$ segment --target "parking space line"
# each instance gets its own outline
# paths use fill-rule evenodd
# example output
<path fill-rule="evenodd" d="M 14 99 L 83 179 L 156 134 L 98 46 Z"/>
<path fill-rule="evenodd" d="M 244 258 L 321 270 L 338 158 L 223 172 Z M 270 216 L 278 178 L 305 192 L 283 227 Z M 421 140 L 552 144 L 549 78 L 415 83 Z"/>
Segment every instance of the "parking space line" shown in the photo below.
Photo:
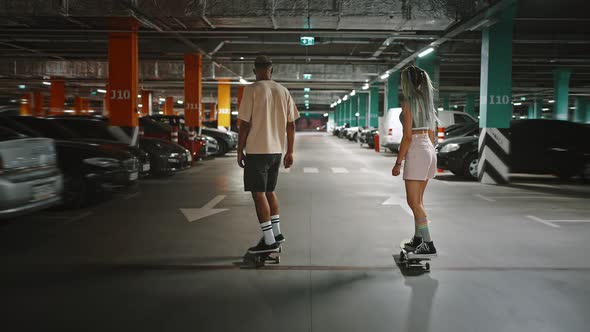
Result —
<path fill-rule="evenodd" d="M 561 227 L 560 226 L 548 221 L 542 219 L 531 215 L 527 215 L 528 218 L 533 220 L 551 227 L 557 228 Z"/>
<path fill-rule="evenodd" d="M 491 202 L 496 202 L 496 200 L 480 194 L 475 194 L 474 196 L 486 201 Z"/>
<path fill-rule="evenodd" d="M 349 173 L 349 171 L 345 168 L 331 168 L 332 172 L 335 173 L 341 173 L 339 174 L 345 173 Z"/>
<path fill-rule="evenodd" d="M 305 172 L 303 173 L 319 173 L 319 172 L 318 168 L 312 167 L 304 167 L 303 171 Z"/>
<path fill-rule="evenodd" d="M 289 173 L 291 172 L 291 168 L 285 169 L 287 168 L 282 168 L 282 166 L 279 170 L 280 173 Z"/>

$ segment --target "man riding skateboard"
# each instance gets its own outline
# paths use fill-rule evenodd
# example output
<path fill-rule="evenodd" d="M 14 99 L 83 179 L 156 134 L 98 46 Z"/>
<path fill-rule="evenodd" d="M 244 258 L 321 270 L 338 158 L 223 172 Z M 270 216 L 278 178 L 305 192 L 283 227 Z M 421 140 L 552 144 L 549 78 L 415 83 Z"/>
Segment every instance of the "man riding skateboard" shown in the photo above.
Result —
<path fill-rule="evenodd" d="M 237 164 L 244 169 L 244 181 L 245 191 L 251 192 L 254 202 L 259 222 L 263 233 L 263 237 L 256 246 L 249 248 L 248 252 L 252 254 L 279 252 L 280 244 L 286 240 L 280 229 L 279 204 L 275 189 L 277 183 L 280 165 L 282 160 L 285 168 L 290 168 L 293 163 L 293 151 L 295 132 L 294 121 L 300 117 L 294 101 L 289 92 L 286 88 L 272 80 L 273 68 L 271 59 L 267 56 L 262 55 L 256 57 L 254 64 L 254 72 L 256 76 L 256 82 L 245 87 L 239 111 L 238 118 L 240 122 Z M 282 155 L 285 147 L 285 136 L 287 140 L 287 150 L 283 159 Z"/>

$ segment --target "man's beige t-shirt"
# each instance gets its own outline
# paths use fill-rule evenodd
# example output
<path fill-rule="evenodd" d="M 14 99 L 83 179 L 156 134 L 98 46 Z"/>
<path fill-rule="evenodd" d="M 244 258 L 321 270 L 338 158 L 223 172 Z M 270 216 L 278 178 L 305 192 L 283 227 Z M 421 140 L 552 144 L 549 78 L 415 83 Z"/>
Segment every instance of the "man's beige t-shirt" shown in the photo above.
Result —
<path fill-rule="evenodd" d="M 239 110 L 238 118 L 249 123 L 250 123 L 250 130 L 247 140 L 245 150 L 246 154 L 280 154 L 284 152 L 287 122 L 293 122 L 299 118 L 299 113 L 292 97 L 287 89 L 278 83 L 271 80 L 262 80 L 245 87 Z"/>

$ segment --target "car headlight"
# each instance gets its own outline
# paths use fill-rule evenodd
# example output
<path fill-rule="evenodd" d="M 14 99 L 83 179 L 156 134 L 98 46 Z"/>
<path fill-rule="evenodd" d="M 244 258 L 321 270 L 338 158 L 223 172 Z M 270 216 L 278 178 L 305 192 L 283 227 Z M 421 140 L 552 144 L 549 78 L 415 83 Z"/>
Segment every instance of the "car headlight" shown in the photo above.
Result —
<path fill-rule="evenodd" d="M 83 160 L 84 163 L 95 166 L 99 167 L 108 168 L 112 168 L 117 167 L 120 165 L 119 160 L 111 158 L 88 158 Z"/>
<path fill-rule="evenodd" d="M 451 152 L 456 151 L 460 148 L 460 145 L 455 143 L 449 143 L 441 148 L 440 151 L 442 153 L 447 153 Z"/>

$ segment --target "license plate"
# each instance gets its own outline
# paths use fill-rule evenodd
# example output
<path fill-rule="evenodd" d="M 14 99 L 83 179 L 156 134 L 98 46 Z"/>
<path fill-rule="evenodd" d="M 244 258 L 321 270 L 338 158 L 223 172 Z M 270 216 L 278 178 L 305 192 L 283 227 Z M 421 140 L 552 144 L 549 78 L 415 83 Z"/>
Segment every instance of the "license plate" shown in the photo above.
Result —
<path fill-rule="evenodd" d="M 134 172 L 130 174 L 129 179 L 130 181 L 134 181 L 138 179 L 138 172 Z"/>
<path fill-rule="evenodd" d="M 52 197 L 56 195 L 56 193 L 53 182 L 48 184 L 44 184 L 35 186 L 32 188 L 33 196 L 33 201 L 38 201 L 47 199 Z"/>
<path fill-rule="evenodd" d="M 145 172 L 150 170 L 150 165 L 151 164 L 147 163 L 143 165 L 142 170 Z"/>

